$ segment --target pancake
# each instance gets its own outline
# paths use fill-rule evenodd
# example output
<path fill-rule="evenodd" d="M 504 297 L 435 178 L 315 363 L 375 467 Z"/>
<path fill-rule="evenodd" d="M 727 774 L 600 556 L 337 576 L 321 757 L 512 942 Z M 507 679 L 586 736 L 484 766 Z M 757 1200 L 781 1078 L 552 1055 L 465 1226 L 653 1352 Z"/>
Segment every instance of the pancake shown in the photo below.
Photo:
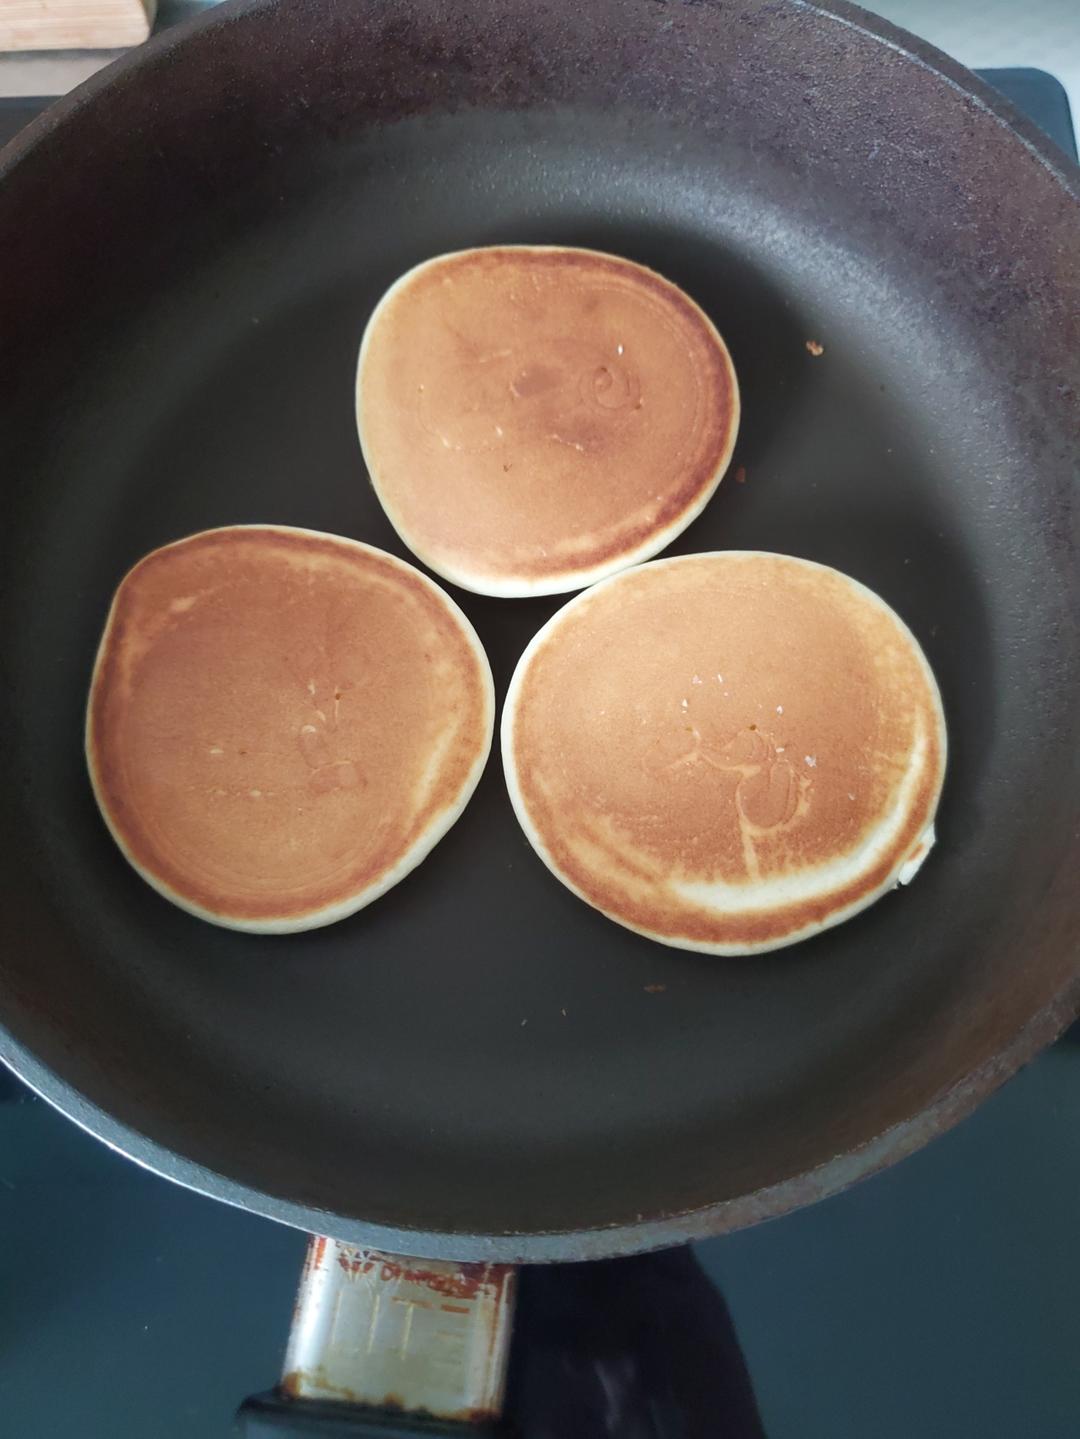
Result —
<path fill-rule="evenodd" d="M 565 605 L 533 639 L 516 667 L 504 710 L 501 745 L 510 798 L 527 837 L 553 873 L 584 900 L 624 926 L 673 946 L 716 954 L 746 954 L 790 944 L 846 919 L 915 874 L 934 841 L 933 823 L 944 774 L 946 735 L 938 687 L 917 642 L 898 616 L 870 590 L 835 570 L 803 560 L 755 552 L 723 552 L 659 560 L 611 578 Z"/>
<path fill-rule="evenodd" d="M 368 904 L 412 870 L 458 818 L 477 782 L 490 749 L 494 704 L 490 667 L 474 631 L 455 603 L 415 568 L 367 545 L 312 531 L 272 526 L 242 526 L 207 531 L 154 551 L 127 573 L 115 596 L 95 665 L 87 717 L 86 748 L 91 781 L 103 817 L 126 858 L 155 889 L 182 908 L 218 925 L 279 934 L 328 924 Z"/>
<path fill-rule="evenodd" d="M 739 396 L 733 365 L 723 341 L 705 314 L 674 284 L 630 261 L 581 249 L 495 246 L 447 255 L 423 263 L 396 281 L 377 307 L 363 336 L 357 376 L 357 420 L 363 454 L 377 495 L 401 539 L 430 569 L 463 588 L 504 598 L 575 590 L 660 551 L 700 513 L 728 466 L 738 428 Z"/>

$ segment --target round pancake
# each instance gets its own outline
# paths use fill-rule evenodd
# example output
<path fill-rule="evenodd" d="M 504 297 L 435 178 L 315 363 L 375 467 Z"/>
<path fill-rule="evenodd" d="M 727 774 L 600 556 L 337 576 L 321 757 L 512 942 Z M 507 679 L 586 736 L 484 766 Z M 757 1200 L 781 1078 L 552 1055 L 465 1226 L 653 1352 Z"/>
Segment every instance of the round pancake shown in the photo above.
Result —
<path fill-rule="evenodd" d="M 574 892 L 617 922 L 669 945 L 716 954 L 744 954 L 784 946 L 844 920 L 914 874 L 934 841 L 933 821 L 944 774 L 946 739 L 939 690 L 917 642 L 898 616 L 874 593 L 833 569 L 791 557 L 753 552 L 722 552 L 655 561 L 612 578 L 566 604 L 533 639 L 516 668 L 503 712 L 502 749 L 509 794 L 525 833 L 544 862 Z"/>
<path fill-rule="evenodd" d="M 739 395 L 731 357 L 711 321 L 679 288 L 642 266 L 611 256 L 569 248 L 493 247 L 447 255 L 424 262 L 397 281 L 379 303 L 364 334 L 357 375 L 357 418 L 362 450 L 377 495 L 403 542 L 432 570 L 461 587 L 485 594 L 510 597 L 572 591 L 660 551 L 701 512 L 729 464 L 738 426 Z"/>
<path fill-rule="evenodd" d="M 490 749 L 495 701 L 488 661 L 469 622 L 447 595 L 411 566 L 367 545 L 325 534 L 277 526 L 243 526 L 207 531 L 154 551 L 127 573 L 115 596 L 95 665 L 87 718 L 86 751 L 94 792 L 105 821 L 128 860 L 153 887 L 185 910 L 225 927 L 282 934 L 334 922 L 372 901 L 413 869 L 457 819 L 475 787 Z"/>

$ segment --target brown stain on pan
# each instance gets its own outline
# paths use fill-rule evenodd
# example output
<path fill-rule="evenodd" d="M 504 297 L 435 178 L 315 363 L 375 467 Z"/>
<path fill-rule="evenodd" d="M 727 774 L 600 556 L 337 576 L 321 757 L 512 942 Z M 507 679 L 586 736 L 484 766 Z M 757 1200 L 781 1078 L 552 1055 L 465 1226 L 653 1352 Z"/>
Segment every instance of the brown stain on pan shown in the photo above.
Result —
<path fill-rule="evenodd" d="M 496 246 L 436 258 L 408 273 L 385 296 L 366 329 L 358 371 L 357 416 L 364 453 L 379 498 L 404 541 L 437 572 L 465 587 L 492 594 L 545 593 L 575 588 L 658 550 L 698 514 L 728 465 L 738 424 L 739 399 L 733 364 L 721 337 L 699 307 L 677 287 L 643 266 L 586 250 Z"/>
<path fill-rule="evenodd" d="M 478 642 L 457 607 L 420 573 L 377 550 L 332 536 L 278 527 L 245 526 L 206 532 L 151 553 L 124 578 L 115 598 L 96 663 L 87 720 L 87 756 L 96 796 L 114 836 L 139 872 L 174 901 L 217 921 L 242 927 L 301 928 L 347 913 L 398 879 L 452 822 L 474 784 L 488 749 L 492 711 L 490 675 Z"/>

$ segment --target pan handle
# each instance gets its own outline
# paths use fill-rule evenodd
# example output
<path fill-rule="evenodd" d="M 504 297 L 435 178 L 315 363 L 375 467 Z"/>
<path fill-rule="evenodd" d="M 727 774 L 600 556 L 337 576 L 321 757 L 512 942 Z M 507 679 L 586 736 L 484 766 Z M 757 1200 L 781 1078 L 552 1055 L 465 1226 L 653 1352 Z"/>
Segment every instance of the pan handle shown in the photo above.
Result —
<path fill-rule="evenodd" d="M 494 1433 L 502 1409 L 516 1282 L 514 1266 L 408 1259 L 315 1236 L 310 1240 L 295 1307 L 282 1378 L 275 1394 L 248 1400 L 239 1413 L 245 1434 L 255 1435 L 394 1434 L 460 1433 L 459 1425 L 472 1426 L 468 1433 Z"/>

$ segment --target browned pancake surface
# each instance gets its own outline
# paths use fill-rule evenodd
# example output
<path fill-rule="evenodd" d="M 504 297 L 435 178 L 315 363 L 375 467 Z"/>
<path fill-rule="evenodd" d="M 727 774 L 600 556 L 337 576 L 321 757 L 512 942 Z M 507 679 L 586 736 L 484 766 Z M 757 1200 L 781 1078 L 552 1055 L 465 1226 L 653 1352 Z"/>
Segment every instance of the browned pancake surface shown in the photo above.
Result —
<path fill-rule="evenodd" d="M 385 884 L 411 849 L 455 815 L 488 744 L 491 720 L 490 677 L 475 640 L 447 599 L 417 572 L 376 550 L 308 531 L 244 527 L 207 532 L 152 553 L 129 573 L 118 591 L 96 668 L 88 719 L 88 757 L 100 806 L 127 855 L 146 877 L 189 906 L 242 923 L 302 920 Z"/>
<path fill-rule="evenodd" d="M 589 251 L 511 247 L 472 250 L 434 260 L 405 276 L 384 298 L 365 336 L 358 378 L 358 419 L 364 451 L 379 496 L 406 543 L 438 572 L 474 589 L 556 591 L 585 572 L 595 577 L 660 546 L 696 514 L 728 462 L 738 418 L 738 395 L 730 357 L 710 321 L 682 291 L 644 267 Z"/>
<path fill-rule="evenodd" d="M 881 601 L 833 570 L 780 556 L 737 553 L 686 557 L 633 569 L 572 602 L 539 638 L 514 679 L 503 752 L 526 829 L 558 874 L 601 910 L 649 933 L 706 947 L 765 947 L 820 926 L 871 897 L 918 848 L 936 807 L 944 767 L 944 727 L 935 683 L 912 636 Z"/>

